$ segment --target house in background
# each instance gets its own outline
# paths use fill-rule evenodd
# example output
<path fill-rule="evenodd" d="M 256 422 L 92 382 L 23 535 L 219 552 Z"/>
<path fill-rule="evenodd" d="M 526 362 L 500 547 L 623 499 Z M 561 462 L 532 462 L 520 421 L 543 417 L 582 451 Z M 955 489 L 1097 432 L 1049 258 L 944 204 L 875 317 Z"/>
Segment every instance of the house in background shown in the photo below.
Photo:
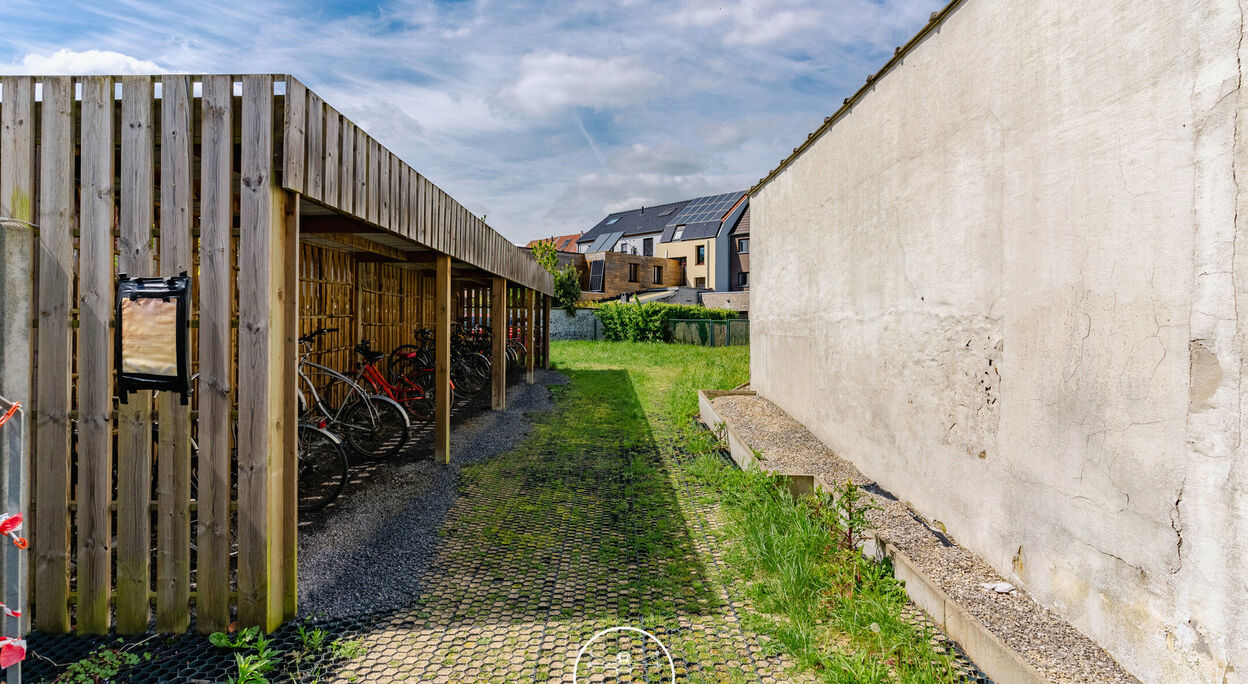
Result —
<path fill-rule="evenodd" d="M 536 244 L 546 242 L 553 243 L 557 251 L 562 252 L 577 252 L 577 241 L 582 237 L 581 233 L 572 234 L 532 240 L 525 247 L 532 249 Z"/>
<path fill-rule="evenodd" d="M 685 262 L 685 286 L 718 291 L 732 290 L 730 275 L 732 257 L 735 253 L 736 243 L 730 240 L 730 235 L 740 222 L 748 207 L 748 196 L 742 191 L 698 198 L 688 201 L 683 209 L 675 214 L 664 228 L 657 254 Z"/>
<path fill-rule="evenodd" d="M 611 251 L 642 256 L 657 256 L 655 250 L 670 219 L 681 212 L 691 201 L 687 200 L 679 202 L 609 214 L 591 229 L 580 236 L 577 251 L 584 254 Z"/>

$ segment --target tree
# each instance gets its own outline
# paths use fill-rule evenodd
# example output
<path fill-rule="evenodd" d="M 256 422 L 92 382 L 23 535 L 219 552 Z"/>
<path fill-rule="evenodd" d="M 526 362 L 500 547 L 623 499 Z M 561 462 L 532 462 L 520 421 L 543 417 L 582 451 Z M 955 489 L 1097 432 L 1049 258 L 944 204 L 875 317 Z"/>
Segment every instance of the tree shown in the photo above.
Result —
<path fill-rule="evenodd" d="M 532 248 L 532 253 L 536 261 L 552 275 L 554 282 L 553 304 L 557 307 L 562 309 L 570 316 L 575 314 L 575 307 L 581 296 L 581 290 L 578 273 L 574 265 L 569 265 L 563 268 L 558 267 L 558 254 L 552 241 L 542 241 L 534 244 Z"/>

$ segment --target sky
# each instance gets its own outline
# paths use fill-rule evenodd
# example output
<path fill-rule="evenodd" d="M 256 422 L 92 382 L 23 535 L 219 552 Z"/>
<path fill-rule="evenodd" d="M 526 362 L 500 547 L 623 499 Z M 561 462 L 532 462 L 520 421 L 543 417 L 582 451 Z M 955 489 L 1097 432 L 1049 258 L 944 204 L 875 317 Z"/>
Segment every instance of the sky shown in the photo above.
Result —
<path fill-rule="evenodd" d="M 291 73 L 513 242 L 586 231 L 611 212 L 748 188 L 780 162 L 926 22 L 944 0 L 569 0 L 558 2 L 475 0 L 384 0 L 380 2 L 277 0 L 207 2 L 203 0 L 98 0 L 91 2 L 48 0 L 0 0 L 0 73 L 52 74 L 209 73 Z"/>

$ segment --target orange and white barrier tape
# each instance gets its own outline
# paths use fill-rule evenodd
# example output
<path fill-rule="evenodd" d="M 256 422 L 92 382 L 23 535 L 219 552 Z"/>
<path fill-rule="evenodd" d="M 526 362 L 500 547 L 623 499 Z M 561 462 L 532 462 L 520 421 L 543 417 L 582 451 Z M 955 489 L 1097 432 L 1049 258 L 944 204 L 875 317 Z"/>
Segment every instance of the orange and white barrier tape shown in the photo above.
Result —
<path fill-rule="evenodd" d="M 28 541 L 24 538 L 18 535 L 17 531 L 21 529 L 23 518 L 21 513 L 16 514 L 0 516 L 0 535 L 5 535 L 10 537 L 13 541 L 14 545 L 20 549 L 24 549 L 28 548 Z"/>
<path fill-rule="evenodd" d="M 0 426 L 3 426 L 21 407 L 21 402 L 16 402 L 11 405 L 9 409 L 0 416 Z"/>
<path fill-rule="evenodd" d="M 0 669 L 6 669 L 20 662 L 25 659 L 27 647 L 27 643 L 25 639 L 21 639 L 9 637 L 0 637 Z"/>

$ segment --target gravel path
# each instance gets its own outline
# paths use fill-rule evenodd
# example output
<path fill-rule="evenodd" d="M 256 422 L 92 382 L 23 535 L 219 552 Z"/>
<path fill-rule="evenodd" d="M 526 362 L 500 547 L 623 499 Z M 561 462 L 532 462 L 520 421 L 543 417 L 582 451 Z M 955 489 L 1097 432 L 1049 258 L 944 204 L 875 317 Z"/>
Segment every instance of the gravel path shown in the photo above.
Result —
<path fill-rule="evenodd" d="M 548 412 L 553 409 L 548 386 L 567 383 L 567 378 L 555 372 L 538 370 L 536 385 L 519 383 L 509 388 L 506 412 L 484 410 L 453 427 L 451 439 L 452 463 L 448 466 L 429 461 L 427 438 L 419 439 L 390 464 L 363 464 L 370 471 L 363 482 L 353 481 L 334 506 L 300 527 L 298 554 L 300 614 L 314 613 L 319 616 L 340 617 L 404 606 L 421 590 L 422 580 L 437 547 L 439 529 L 457 495 L 455 486 L 461 468 L 511 450 L 527 435 L 531 427 L 527 414 Z"/>
<path fill-rule="evenodd" d="M 1139 681 L 1123 670 L 1102 648 L 1019 589 L 1005 595 L 983 588 L 980 584 L 1005 581 L 986 562 L 958 545 L 941 531 L 930 526 L 918 513 L 866 478 L 852 463 L 836 455 L 799 423 L 769 401 L 754 395 L 723 396 L 713 401 L 715 411 L 732 426 L 733 433 L 751 447 L 762 451 L 766 468 L 780 473 L 821 475 L 827 483 L 852 480 L 867 489 L 880 509 L 868 515 L 878 531 L 907 555 L 952 598 L 1054 682 L 1082 684 L 1086 682 L 1131 683 Z"/>

